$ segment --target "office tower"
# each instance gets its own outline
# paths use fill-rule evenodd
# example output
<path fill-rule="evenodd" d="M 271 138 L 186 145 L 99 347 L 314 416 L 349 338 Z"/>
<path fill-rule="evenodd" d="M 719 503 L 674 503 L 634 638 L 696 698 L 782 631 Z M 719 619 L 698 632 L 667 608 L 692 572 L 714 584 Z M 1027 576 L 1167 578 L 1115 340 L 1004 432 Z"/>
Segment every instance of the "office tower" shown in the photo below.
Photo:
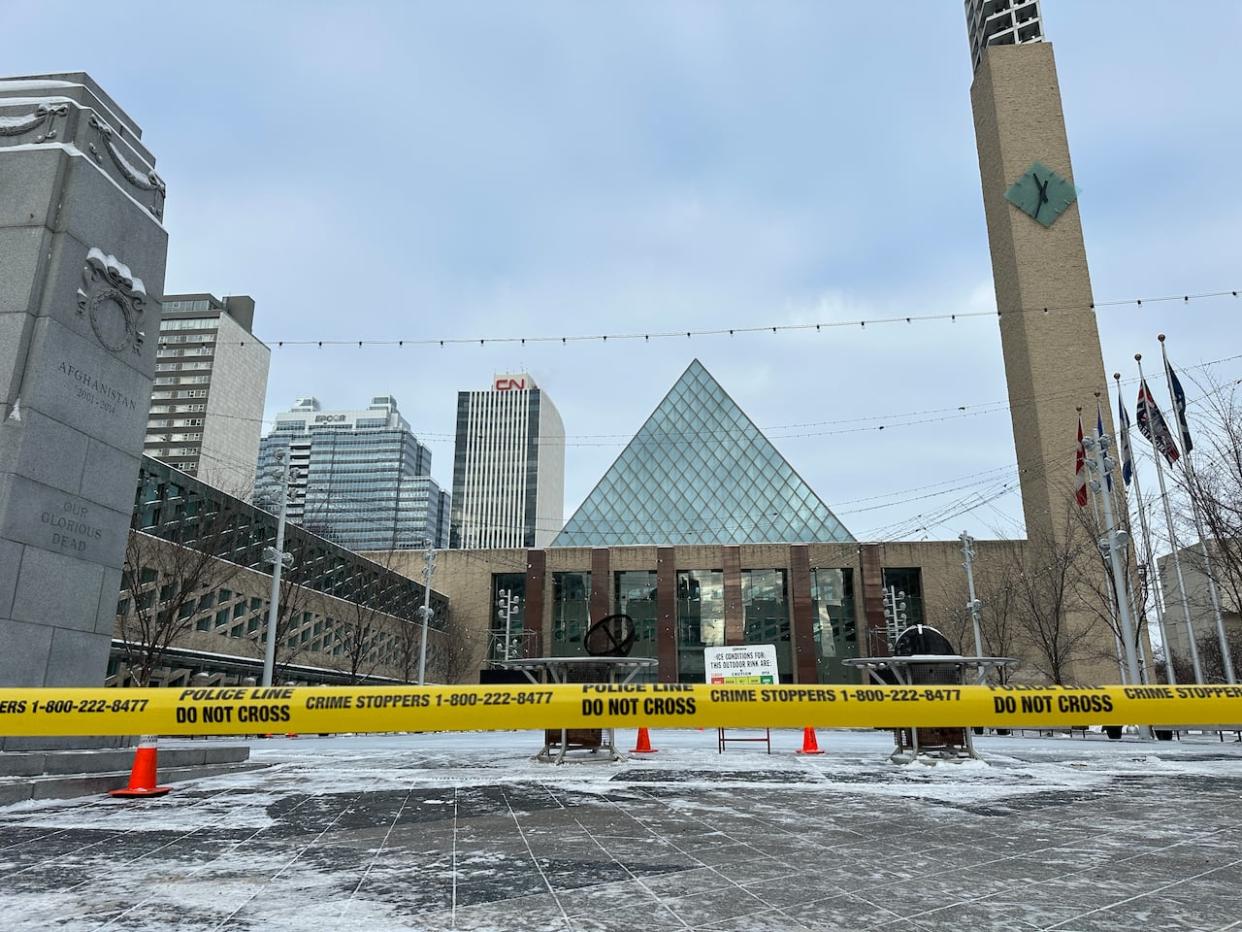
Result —
<path fill-rule="evenodd" d="M 255 301 L 247 296 L 228 296 L 221 300 L 206 293 L 166 295 L 164 318 L 160 326 L 156 374 L 143 452 L 230 494 L 247 499 L 250 495 L 259 443 L 271 350 L 252 334 Z"/>
<path fill-rule="evenodd" d="M 546 547 L 560 530 L 563 518 L 564 476 L 564 428 L 555 405 L 528 373 L 496 375 L 489 390 L 458 392 L 450 546 L 457 548 Z"/>
<path fill-rule="evenodd" d="M 294 472 L 290 487 L 288 519 L 351 550 L 392 550 L 447 545 L 444 494 L 430 474 L 431 451 L 415 437 L 392 395 L 374 397 L 366 410 L 325 411 L 314 397 L 299 399 L 289 411 L 277 414 L 274 429 L 261 441 L 255 484 L 255 502 L 272 511 L 279 507 L 279 454 L 287 454 Z"/>

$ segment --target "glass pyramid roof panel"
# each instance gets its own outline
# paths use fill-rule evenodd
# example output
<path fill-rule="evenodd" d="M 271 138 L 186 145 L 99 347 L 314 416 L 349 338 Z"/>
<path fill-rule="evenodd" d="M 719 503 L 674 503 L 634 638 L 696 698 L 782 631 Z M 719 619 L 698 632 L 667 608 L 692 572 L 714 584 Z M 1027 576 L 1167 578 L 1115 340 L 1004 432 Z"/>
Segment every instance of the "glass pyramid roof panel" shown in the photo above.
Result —
<path fill-rule="evenodd" d="M 854 537 L 697 359 L 692 362 L 553 541 L 553 547 L 782 542 L 852 542 Z"/>

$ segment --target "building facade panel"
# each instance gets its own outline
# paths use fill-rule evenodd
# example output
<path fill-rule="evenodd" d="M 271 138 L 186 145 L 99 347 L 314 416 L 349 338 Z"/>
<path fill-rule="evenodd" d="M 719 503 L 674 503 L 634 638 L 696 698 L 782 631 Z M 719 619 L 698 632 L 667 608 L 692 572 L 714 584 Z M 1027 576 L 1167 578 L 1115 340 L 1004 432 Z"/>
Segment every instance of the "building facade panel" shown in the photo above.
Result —
<path fill-rule="evenodd" d="M 286 458 L 291 466 L 288 519 L 353 550 L 396 550 L 446 546 L 445 515 L 448 508 L 444 492 L 430 475 L 431 451 L 412 432 L 392 395 L 376 396 L 366 410 L 324 411 L 316 398 L 301 398 L 290 411 L 278 414 L 273 430 L 262 440 L 255 478 L 255 501 L 271 510 L 278 510 L 280 477 Z"/>
<path fill-rule="evenodd" d="M 564 429 L 557 409 L 546 393 L 537 387 L 529 374 L 495 376 L 491 390 L 458 392 L 450 546 L 455 548 L 532 547 L 542 549 L 560 529 L 563 516 L 564 474 Z"/>

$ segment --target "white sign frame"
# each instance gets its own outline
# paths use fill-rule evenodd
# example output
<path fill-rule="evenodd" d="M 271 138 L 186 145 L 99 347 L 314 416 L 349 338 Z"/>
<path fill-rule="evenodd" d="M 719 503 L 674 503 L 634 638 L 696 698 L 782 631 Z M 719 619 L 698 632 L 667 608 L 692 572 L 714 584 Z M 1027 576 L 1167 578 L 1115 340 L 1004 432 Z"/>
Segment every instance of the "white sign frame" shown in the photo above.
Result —
<path fill-rule="evenodd" d="M 717 685 L 763 685 L 780 683 L 776 646 L 772 644 L 754 644 L 722 647 L 704 647 L 705 683 Z"/>

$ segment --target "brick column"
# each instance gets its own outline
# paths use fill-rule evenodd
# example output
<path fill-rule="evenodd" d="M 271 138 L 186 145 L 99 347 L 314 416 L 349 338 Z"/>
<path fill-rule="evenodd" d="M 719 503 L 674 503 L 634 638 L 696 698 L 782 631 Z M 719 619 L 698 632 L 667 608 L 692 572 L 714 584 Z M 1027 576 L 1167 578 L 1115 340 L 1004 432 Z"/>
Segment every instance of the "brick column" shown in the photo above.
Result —
<path fill-rule="evenodd" d="M 861 586 L 861 614 L 858 620 L 861 632 L 859 640 L 861 650 L 872 656 L 889 656 L 889 651 L 885 630 L 881 557 L 881 546 L 874 544 L 864 544 L 859 547 Z"/>
<path fill-rule="evenodd" d="M 523 657 L 544 657 L 544 597 L 546 574 L 546 552 L 542 550 L 528 550 L 526 562 L 524 624 L 523 629 L 525 633 Z"/>
<path fill-rule="evenodd" d="M 591 558 L 590 622 L 593 624 L 612 613 L 612 584 L 610 562 L 610 551 L 606 548 L 592 549 Z"/>
<path fill-rule="evenodd" d="M 792 629 L 794 681 L 798 683 L 816 683 L 818 678 L 813 628 L 814 616 L 813 612 L 809 558 L 809 549 L 804 545 L 795 545 L 790 547 L 789 583 L 792 602 Z"/>
<path fill-rule="evenodd" d="M 677 625 L 676 612 L 676 577 L 675 550 L 671 547 L 657 549 L 657 635 L 658 677 L 660 682 L 674 683 L 678 681 Z"/>
<path fill-rule="evenodd" d="M 725 630 L 725 643 L 730 646 L 745 644 L 743 607 L 742 603 L 740 547 L 734 546 L 722 547 Z"/>

